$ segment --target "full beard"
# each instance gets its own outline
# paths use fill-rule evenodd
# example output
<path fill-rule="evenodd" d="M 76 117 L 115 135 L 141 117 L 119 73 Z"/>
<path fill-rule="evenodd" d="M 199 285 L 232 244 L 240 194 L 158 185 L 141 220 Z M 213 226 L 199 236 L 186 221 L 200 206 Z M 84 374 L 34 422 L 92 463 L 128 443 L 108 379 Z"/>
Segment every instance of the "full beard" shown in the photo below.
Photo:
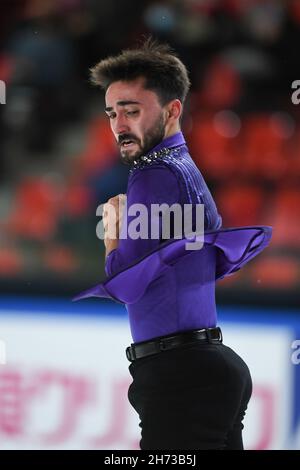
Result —
<path fill-rule="evenodd" d="M 133 161 L 139 159 L 141 156 L 146 154 L 163 140 L 165 135 L 165 125 L 164 121 L 163 114 L 161 114 L 153 126 L 145 133 L 144 137 L 144 141 L 143 146 L 140 140 L 128 134 L 127 137 L 132 137 L 138 149 L 135 152 L 121 148 L 121 161 L 127 165 L 131 165 Z"/>

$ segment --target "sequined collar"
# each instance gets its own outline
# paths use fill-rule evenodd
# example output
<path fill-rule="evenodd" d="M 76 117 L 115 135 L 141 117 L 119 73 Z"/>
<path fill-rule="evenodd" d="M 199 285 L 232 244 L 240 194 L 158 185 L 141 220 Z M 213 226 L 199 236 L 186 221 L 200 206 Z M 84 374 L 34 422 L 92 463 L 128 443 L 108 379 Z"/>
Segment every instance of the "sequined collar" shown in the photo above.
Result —
<path fill-rule="evenodd" d="M 164 147 L 157 151 L 150 152 L 150 153 L 144 156 L 139 157 L 138 159 L 134 160 L 131 166 L 130 172 L 134 171 L 136 169 L 140 169 L 157 162 L 157 163 L 164 159 L 167 159 L 171 157 L 176 157 L 181 149 L 182 148 L 186 145 L 185 143 L 175 147 Z"/>

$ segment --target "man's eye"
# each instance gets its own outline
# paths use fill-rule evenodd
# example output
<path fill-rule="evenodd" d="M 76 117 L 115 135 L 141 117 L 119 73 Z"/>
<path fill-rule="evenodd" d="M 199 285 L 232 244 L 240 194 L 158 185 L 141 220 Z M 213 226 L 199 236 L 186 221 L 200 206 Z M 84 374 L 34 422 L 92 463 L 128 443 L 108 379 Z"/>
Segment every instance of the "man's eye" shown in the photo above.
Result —
<path fill-rule="evenodd" d="M 116 116 L 116 114 L 114 113 L 110 114 L 108 114 L 109 119 L 114 119 Z"/>
<path fill-rule="evenodd" d="M 136 110 L 133 110 L 135 111 L 129 111 L 128 110 L 127 115 L 135 115 L 140 111 Z"/>

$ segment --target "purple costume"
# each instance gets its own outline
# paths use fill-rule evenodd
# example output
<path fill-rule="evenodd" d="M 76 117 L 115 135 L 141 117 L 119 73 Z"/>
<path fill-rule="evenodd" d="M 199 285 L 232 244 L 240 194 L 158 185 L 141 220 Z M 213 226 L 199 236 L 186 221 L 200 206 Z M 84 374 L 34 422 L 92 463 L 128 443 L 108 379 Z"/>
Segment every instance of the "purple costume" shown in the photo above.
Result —
<path fill-rule="evenodd" d="M 221 218 L 218 213 L 213 199 L 199 170 L 190 156 L 183 136 L 181 132 L 165 139 L 146 155 L 135 161 L 131 167 L 127 190 L 127 212 L 124 216 L 127 223 L 121 226 L 125 231 L 134 217 L 127 214 L 130 206 L 137 203 L 145 205 L 151 214 L 150 204 L 194 204 L 204 204 L 205 234 L 187 239 L 140 239 L 120 238 L 118 248 L 110 252 L 106 259 L 105 269 L 108 277 L 101 283 L 76 296 L 74 300 L 92 297 L 110 298 L 125 304 L 128 312 L 133 341 L 140 342 L 153 338 L 189 330 L 214 327 L 217 321 L 215 301 L 215 281 L 238 270 L 266 247 L 270 240 L 272 229 L 264 226 L 221 229 Z M 199 240 L 205 243 L 201 250 L 187 250 L 185 246 L 187 241 L 191 242 Z M 159 225 L 161 231 L 160 220 L 156 220 Z"/>

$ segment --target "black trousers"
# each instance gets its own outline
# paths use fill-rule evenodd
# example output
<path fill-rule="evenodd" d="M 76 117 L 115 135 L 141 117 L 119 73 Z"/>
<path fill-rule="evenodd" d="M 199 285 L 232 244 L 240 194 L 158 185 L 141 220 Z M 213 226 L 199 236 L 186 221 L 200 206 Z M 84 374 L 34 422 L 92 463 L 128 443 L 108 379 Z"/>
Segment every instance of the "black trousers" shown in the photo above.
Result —
<path fill-rule="evenodd" d="M 129 388 L 128 397 L 131 404 L 140 416 L 141 437 L 140 446 L 142 450 L 207 450 L 212 449 L 219 450 L 223 449 L 234 450 L 243 449 L 242 432 L 243 426 L 242 422 L 252 391 L 252 383 L 250 373 L 246 364 L 233 350 L 221 343 L 215 344 L 197 342 L 151 356 L 139 359 L 130 364 L 129 368 L 133 381 Z"/>

